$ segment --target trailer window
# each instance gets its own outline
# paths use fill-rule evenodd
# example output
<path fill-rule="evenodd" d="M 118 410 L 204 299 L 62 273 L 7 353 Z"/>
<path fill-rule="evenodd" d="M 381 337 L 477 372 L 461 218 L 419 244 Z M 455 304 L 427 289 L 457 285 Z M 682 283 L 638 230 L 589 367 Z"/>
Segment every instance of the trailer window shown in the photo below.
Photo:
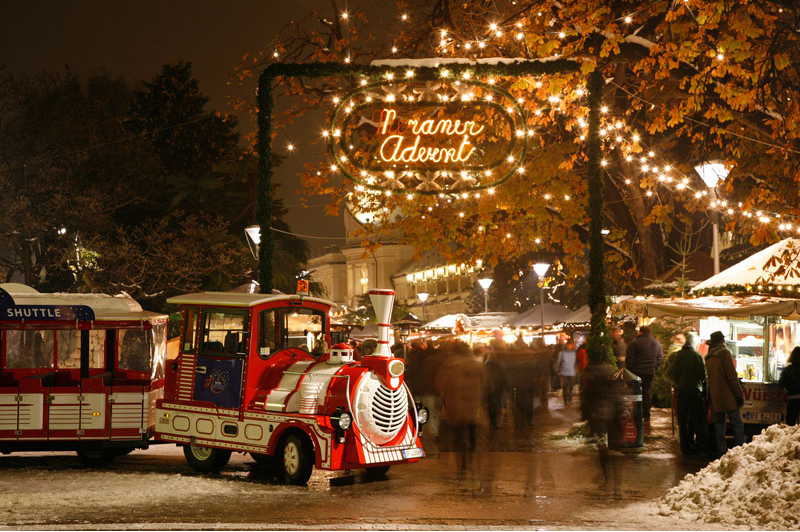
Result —
<path fill-rule="evenodd" d="M 12 369 L 23 369 L 53 368 L 54 335 L 52 330 L 45 330 L 39 331 L 33 330 L 19 331 L 9 329 L 6 333 L 6 367 Z"/>
<path fill-rule="evenodd" d="M 120 330 L 120 346 L 119 365 L 121 369 L 149 373 L 151 364 L 151 332 L 146 330 L 138 329 L 133 329 L 129 330 Z"/>
<path fill-rule="evenodd" d="M 246 343 L 245 339 L 247 330 L 247 314 L 243 311 L 238 312 L 227 310 L 204 310 L 201 337 L 201 353 L 220 356 L 237 356 L 245 353 Z"/>
<path fill-rule="evenodd" d="M 71 329 L 69 330 L 59 330 L 57 333 L 57 367 L 60 369 L 67 369 L 80 368 L 81 342 L 81 330 Z M 104 350 L 105 330 L 89 330 L 89 368 L 103 368 L 105 365 L 105 354 Z"/>

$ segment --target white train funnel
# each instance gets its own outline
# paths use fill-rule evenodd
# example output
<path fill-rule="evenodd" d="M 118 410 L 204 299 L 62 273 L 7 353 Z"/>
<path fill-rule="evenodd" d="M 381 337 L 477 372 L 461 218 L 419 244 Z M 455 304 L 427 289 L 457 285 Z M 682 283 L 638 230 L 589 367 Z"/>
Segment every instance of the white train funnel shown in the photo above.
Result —
<path fill-rule="evenodd" d="M 374 289 L 369 291 L 369 295 L 377 318 L 379 339 L 378 340 L 378 348 L 373 356 L 391 357 L 392 355 L 389 345 L 389 339 L 391 328 L 390 320 L 393 303 L 395 296 L 395 291 L 387 289 Z"/>

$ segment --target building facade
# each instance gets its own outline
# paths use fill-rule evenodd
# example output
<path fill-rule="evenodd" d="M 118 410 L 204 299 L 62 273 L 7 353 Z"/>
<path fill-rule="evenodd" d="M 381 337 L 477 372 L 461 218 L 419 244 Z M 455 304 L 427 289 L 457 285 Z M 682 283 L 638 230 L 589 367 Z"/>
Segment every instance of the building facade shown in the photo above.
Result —
<path fill-rule="evenodd" d="M 413 246 L 399 243 L 402 235 L 397 233 L 383 237 L 380 245 L 370 254 L 361 247 L 359 238 L 348 238 L 344 247 L 329 246 L 323 254 L 310 260 L 308 266 L 314 280 L 324 285 L 327 291 L 327 298 L 337 303 L 345 309 L 353 309 L 359 302 L 359 298 L 374 288 L 393 288 L 396 293 L 396 304 L 404 306 L 421 319 L 432 320 L 443 315 L 467 311 L 467 299 L 473 292 L 481 273 L 479 260 L 477 267 L 463 264 L 448 264 L 439 254 L 429 253 L 419 260 L 414 259 L 415 251 Z M 359 221 L 345 211 L 345 228 L 348 235 L 359 228 Z M 428 293 L 427 300 L 423 303 L 419 296 L 420 293 Z"/>

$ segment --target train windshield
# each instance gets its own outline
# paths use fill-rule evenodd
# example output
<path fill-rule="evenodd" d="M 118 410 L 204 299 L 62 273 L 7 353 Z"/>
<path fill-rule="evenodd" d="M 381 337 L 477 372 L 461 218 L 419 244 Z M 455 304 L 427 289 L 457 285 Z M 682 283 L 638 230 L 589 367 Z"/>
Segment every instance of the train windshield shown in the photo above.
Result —
<path fill-rule="evenodd" d="M 247 311 L 204 309 L 201 333 L 201 353 L 216 356 L 237 356 L 244 355 L 246 351 L 246 339 L 248 331 L 247 316 Z"/>

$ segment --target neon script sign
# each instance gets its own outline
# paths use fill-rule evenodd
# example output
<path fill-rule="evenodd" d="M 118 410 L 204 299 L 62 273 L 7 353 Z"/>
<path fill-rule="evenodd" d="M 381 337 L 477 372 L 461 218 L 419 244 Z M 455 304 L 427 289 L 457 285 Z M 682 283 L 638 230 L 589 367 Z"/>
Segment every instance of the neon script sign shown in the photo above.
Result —
<path fill-rule="evenodd" d="M 422 193 L 459 192 L 493 187 L 520 170 L 527 147 L 527 132 L 522 108 L 509 94 L 495 86 L 475 81 L 445 82 L 404 82 L 400 84 L 384 82 L 358 88 L 336 103 L 327 132 L 329 151 L 337 167 L 348 178 L 367 189 Z"/>
<path fill-rule="evenodd" d="M 379 135 L 386 135 L 392 131 L 392 127 L 396 123 L 396 134 L 389 134 L 380 145 L 379 153 L 381 158 L 384 162 L 404 163 L 425 163 L 429 161 L 433 163 L 466 163 L 476 150 L 470 141 L 470 137 L 474 137 L 484 131 L 485 126 L 480 126 L 473 120 L 466 121 L 462 124 L 460 119 L 453 120 L 449 119 L 428 120 L 408 119 L 405 126 L 401 126 L 401 121 L 397 119 L 397 112 L 393 109 L 382 109 L 379 127 Z M 420 146 L 421 137 L 432 138 L 437 136 L 455 137 L 462 138 L 458 147 L 436 147 L 424 145 Z M 410 133 L 414 139 L 413 143 L 407 141 L 406 133 Z"/>

